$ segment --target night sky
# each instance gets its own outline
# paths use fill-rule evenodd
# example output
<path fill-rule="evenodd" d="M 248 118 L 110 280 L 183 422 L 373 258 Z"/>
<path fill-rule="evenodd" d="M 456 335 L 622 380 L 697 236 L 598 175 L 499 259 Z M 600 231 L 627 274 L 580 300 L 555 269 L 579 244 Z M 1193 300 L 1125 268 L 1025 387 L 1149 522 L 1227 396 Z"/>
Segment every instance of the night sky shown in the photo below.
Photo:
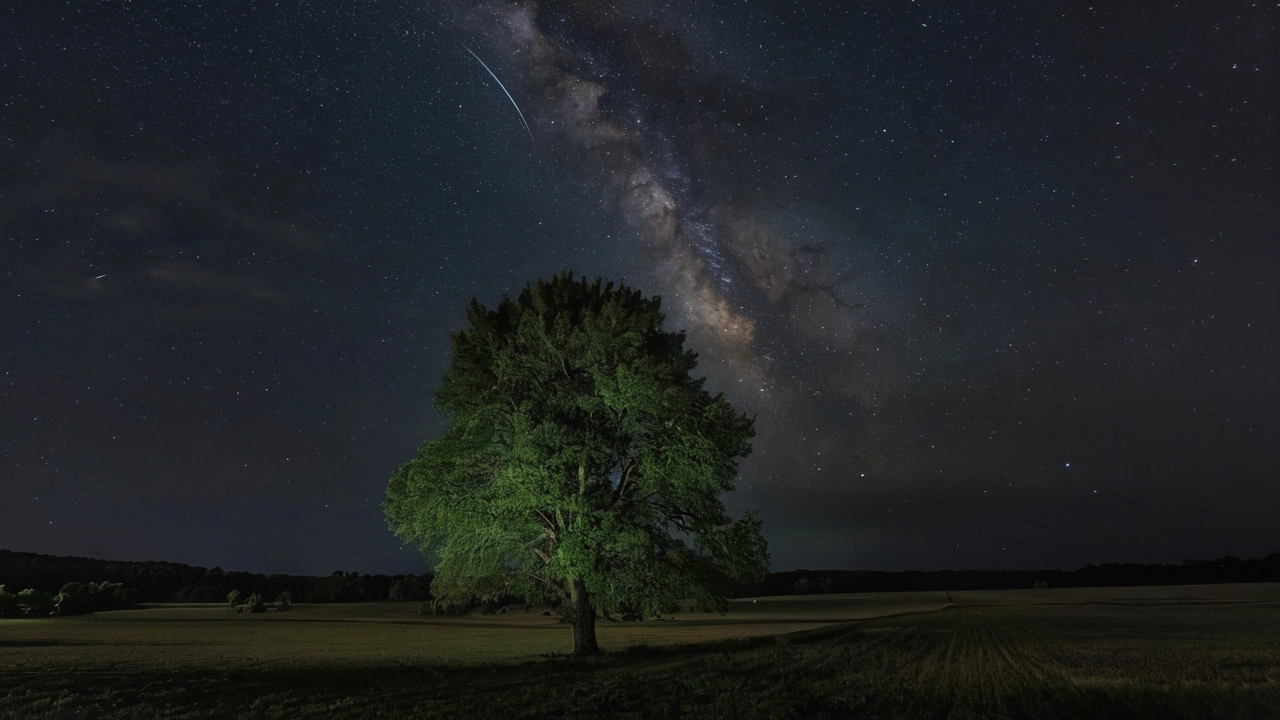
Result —
<path fill-rule="evenodd" d="M 6 2 L 0 28 L 0 548 L 123 559 L 157 559 L 263 572 L 425 572 L 424 560 L 387 531 L 380 506 L 389 474 L 445 422 L 429 404 L 471 297 L 488 304 L 560 269 L 621 280 L 663 297 L 669 327 L 685 329 L 711 387 L 757 418 L 757 439 L 729 508 L 761 507 L 776 569 L 1070 568 L 1109 561 L 1156 562 L 1280 551 L 1280 381 L 1280 177 L 1277 173 L 1280 13 L 1274 2 L 1090 3 L 612 1 L 178 2 Z"/>

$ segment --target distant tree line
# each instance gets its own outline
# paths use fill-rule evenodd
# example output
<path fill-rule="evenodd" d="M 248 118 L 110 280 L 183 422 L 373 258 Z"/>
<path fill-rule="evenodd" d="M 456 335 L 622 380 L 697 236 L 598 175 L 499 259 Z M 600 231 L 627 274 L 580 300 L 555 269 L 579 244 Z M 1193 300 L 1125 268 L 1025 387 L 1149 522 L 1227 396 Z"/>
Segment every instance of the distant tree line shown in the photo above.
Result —
<path fill-rule="evenodd" d="M 72 582 L 64 584 L 55 594 L 36 588 L 25 588 L 12 593 L 4 584 L 0 584 L 0 618 L 31 617 L 40 617 L 52 615 L 80 615 L 102 610 L 124 609 L 132 605 L 132 593 L 120 583 L 104 582 L 97 583 Z"/>
<path fill-rule="evenodd" d="M 0 550 L 0 583 L 12 589 L 34 590 L 52 595 L 59 593 L 67 583 L 87 581 L 117 583 L 128 589 L 134 602 L 192 602 L 225 603 L 232 589 L 246 597 L 278 598 L 286 591 L 293 602 L 354 602 L 383 600 L 429 601 L 432 575 L 375 575 L 338 571 L 326 576 L 310 576 L 240 572 L 161 561 L 136 562 L 50 555 Z"/>
<path fill-rule="evenodd" d="M 243 604 L 230 601 L 232 590 L 240 597 L 276 598 L 278 602 L 286 592 L 287 602 L 431 601 L 431 575 L 374 575 L 337 571 L 327 576 L 268 575 L 192 566 L 179 563 L 113 561 L 0 550 L 0 584 L 9 589 L 0 594 L 0 614 L 9 606 L 54 611 L 47 601 L 68 593 L 75 598 L 66 608 L 83 607 L 85 593 L 117 597 L 96 609 L 111 609 L 135 602 L 197 602 Z M 1088 565 L 1077 570 L 1007 571 L 903 571 L 797 570 L 770 574 L 760 583 L 735 587 L 734 596 L 875 592 L 1126 586 L 1265 582 L 1280 582 L 1280 552 L 1249 560 L 1229 555 L 1212 560 L 1185 560 L 1180 564 L 1119 564 Z M 477 598 L 466 607 L 483 605 L 484 598 Z M 518 602 L 519 598 L 507 598 L 503 601 Z"/>
<path fill-rule="evenodd" d="M 901 571 L 798 570 L 771 574 L 758 586 L 739 588 L 739 596 L 756 595 L 809 594 L 836 592 L 878 592 L 1129 586 L 1271 582 L 1280 582 L 1280 553 L 1273 553 L 1261 558 L 1243 559 L 1232 555 L 1210 560 L 1184 560 L 1180 565 L 1117 563 L 1086 566 L 1077 570 L 1007 571 L 964 570 L 960 571 Z"/>

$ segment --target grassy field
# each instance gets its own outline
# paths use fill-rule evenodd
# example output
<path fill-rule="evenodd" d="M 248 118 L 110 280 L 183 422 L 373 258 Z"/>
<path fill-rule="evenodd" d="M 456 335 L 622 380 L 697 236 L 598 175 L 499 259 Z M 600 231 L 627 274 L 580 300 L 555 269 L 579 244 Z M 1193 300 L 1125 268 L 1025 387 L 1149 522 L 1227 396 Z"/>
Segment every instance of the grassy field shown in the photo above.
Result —
<path fill-rule="evenodd" d="M 415 604 L 301 605 L 286 613 L 240 616 L 221 606 L 159 606 L 73 618 L 0 621 L 0 718 L 591 717 L 767 717 L 1018 718 L 1023 717 L 1280 718 L 1280 584 L 1217 586 L 882 594 L 763 598 L 737 601 L 726 616 L 687 612 L 641 623 L 600 622 L 599 633 L 608 656 L 587 662 L 566 659 L 570 632 L 553 617 L 517 608 L 507 614 L 445 619 L 420 617 Z"/>

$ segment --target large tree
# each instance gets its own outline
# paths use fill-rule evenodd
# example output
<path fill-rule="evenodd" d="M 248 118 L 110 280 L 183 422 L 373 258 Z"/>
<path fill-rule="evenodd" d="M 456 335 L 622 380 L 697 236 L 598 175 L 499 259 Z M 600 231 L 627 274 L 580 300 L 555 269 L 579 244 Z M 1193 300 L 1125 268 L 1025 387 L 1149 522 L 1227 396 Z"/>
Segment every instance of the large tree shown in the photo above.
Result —
<path fill-rule="evenodd" d="M 598 653 L 594 622 L 598 614 L 648 618 L 671 610 L 678 598 L 695 598 L 702 607 L 723 611 L 733 584 L 760 578 L 767 570 L 769 553 L 754 511 L 735 521 L 728 517 L 718 496 L 735 488 L 739 459 L 749 454 L 754 421 L 734 410 L 722 395 L 711 396 L 695 376 L 696 355 L 683 347 L 684 333 L 664 331 L 659 299 L 625 286 L 578 281 L 566 273 L 528 285 L 514 301 L 505 295 L 494 311 L 473 300 L 467 312 L 468 329 L 452 335 L 453 359 L 434 398 L 438 408 L 449 416 L 446 430 L 423 444 L 416 457 L 391 475 L 384 507 L 389 525 L 401 539 L 418 544 L 436 563 L 432 594 L 446 603 L 509 591 L 536 600 L 558 600 L 572 625 L 574 654 Z"/>

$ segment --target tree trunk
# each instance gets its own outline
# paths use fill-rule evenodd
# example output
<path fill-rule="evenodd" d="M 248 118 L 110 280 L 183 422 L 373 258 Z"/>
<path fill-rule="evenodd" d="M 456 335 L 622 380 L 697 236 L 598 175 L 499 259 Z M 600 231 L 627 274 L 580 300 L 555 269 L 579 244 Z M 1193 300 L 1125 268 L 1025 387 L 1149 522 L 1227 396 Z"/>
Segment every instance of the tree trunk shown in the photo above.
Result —
<path fill-rule="evenodd" d="M 584 584 L 579 580 L 570 580 L 570 599 L 572 607 L 570 620 L 572 625 L 573 641 L 572 654 L 576 656 L 597 655 L 600 651 L 597 641 L 595 628 L 596 614 L 592 606 Z"/>

